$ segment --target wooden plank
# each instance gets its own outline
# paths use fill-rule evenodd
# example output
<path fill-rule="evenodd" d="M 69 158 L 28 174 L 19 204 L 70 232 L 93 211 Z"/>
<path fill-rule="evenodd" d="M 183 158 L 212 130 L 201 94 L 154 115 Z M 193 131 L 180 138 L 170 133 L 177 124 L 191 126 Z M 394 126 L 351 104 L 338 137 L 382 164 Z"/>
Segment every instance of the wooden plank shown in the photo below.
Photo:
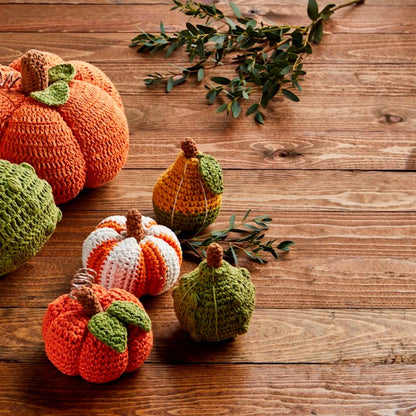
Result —
<path fill-rule="evenodd" d="M 391 64 L 416 63 L 416 46 L 413 34 L 367 34 L 363 36 L 359 34 L 350 33 L 327 35 L 320 46 L 316 47 L 312 55 L 307 58 L 307 63 L 328 63 L 332 65 L 341 64 L 365 64 L 387 63 Z M 96 64 L 109 63 L 119 63 L 122 69 L 127 63 L 133 63 L 149 65 L 149 58 L 145 55 L 138 55 L 134 49 L 128 48 L 131 39 L 139 32 L 136 27 L 132 33 L 36 33 L 36 47 L 56 53 L 66 59 L 82 59 Z M 7 64 L 23 54 L 33 43 L 33 33 L 13 33 L 13 37 L 8 33 L 0 33 L 0 63 Z M 388 44 L 390 53 L 386 54 L 386 44 Z M 155 62 L 159 62 L 161 57 L 155 56 Z"/>
<path fill-rule="evenodd" d="M 193 134 L 203 146 L 222 160 L 225 168 L 238 168 L 243 164 L 248 168 L 275 169 L 315 169 L 414 170 L 415 113 L 412 94 L 416 92 L 416 78 L 409 74 L 413 67 L 383 64 L 383 69 L 378 65 L 356 65 L 347 70 L 340 66 L 319 65 L 311 64 L 300 103 L 294 104 L 286 100 L 273 103 L 270 116 L 265 127 L 254 126 L 251 118 L 236 122 L 208 107 L 203 86 L 198 86 L 193 82 L 175 89 L 170 95 L 166 95 L 162 87 L 147 89 L 142 82 L 143 77 L 155 67 L 169 68 L 160 61 L 153 67 L 146 61 L 126 64 L 121 72 L 118 64 L 110 63 L 101 66 L 112 78 L 123 94 L 130 123 L 132 145 L 127 167 L 163 168 L 174 157 L 183 127 L 187 126 L 183 134 Z M 161 123 L 169 123 L 170 128 L 163 133 L 165 140 L 159 144 L 156 159 L 154 144 Z M 403 85 L 403 89 L 395 88 L 394 84 Z M 199 123 L 195 123 L 195 118 L 201 119 Z M 374 78 L 374 73 L 383 74 Z M 224 129 L 229 131 L 224 137 Z"/>
<path fill-rule="evenodd" d="M 174 13 L 170 12 L 170 5 L 146 4 L 119 4 L 115 5 L 109 4 L 96 5 L 92 4 L 81 5 L 73 4 L 58 5 L 54 4 L 3 4 L 2 9 L 2 24 L 0 31 L 5 32 L 134 32 L 138 26 L 149 32 L 157 32 L 159 28 L 159 22 L 164 20 L 167 31 L 175 31 L 182 27 L 187 20 L 187 16 L 178 12 Z M 329 31 L 336 33 L 416 33 L 416 7 L 389 7 L 389 18 L 386 19 L 385 7 L 374 4 L 370 7 L 363 6 L 347 10 L 341 10 L 332 18 L 327 27 Z M 304 25 L 310 23 L 306 13 L 305 6 L 281 5 L 277 8 L 273 1 L 255 5 L 244 3 L 239 4 L 243 15 L 262 19 L 266 18 L 278 24 Z M 94 15 L 94 19 L 89 18 Z"/>
<path fill-rule="evenodd" d="M 273 137 L 280 137 L 280 126 L 296 134 L 298 129 L 319 132 L 337 131 L 352 132 L 382 132 L 392 140 L 393 148 L 395 135 L 406 132 L 414 139 L 416 123 L 416 111 L 412 96 L 392 97 L 380 97 L 357 95 L 346 98 L 340 94 L 319 96 L 301 95 L 300 103 L 294 103 L 280 96 L 274 99 L 266 115 L 266 128 L 275 125 L 268 132 Z M 160 126 L 167 126 L 179 135 L 179 141 L 184 135 L 205 136 L 201 132 L 213 129 L 225 132 L 224 136 L 231 140 L 239 138 L 241 133 L 251 131 L 252 137 L 264 127 L 255 124 L 251 117 L 243 117 L 236 122 L 224 113 L 217 114 L 214 108 L 208 108 L 203 85 L 192 94 L 184 95 L 175 91 L 168 95 L 162 88 L 147 89 L 139 85 L 140 95 L 124 95 L 123 100 L 131 132 L 152 132 L 156 137 L 160 137 Z M 243 104 L 243 109 L 249 107 Z"/>
<path fill-rule="evenodd" d="M 167 309 L 147 308 L 154 333 L 154 346 L 148 360 L 149 363 L 181 364 L 194 363 L 281 363 L 285 364 L 316 363 L 325 364 L 348 363 L 416 363 L 416 310 L 321 310 L 267 309 L 255 310 L 248 332 L 232 342 L 217 344 L 198 344 L 192 341 L 188 334 L 182 330 L 172 308 Z M 3 332 L 0 342 L 0 362 L 19 362 L 44 363 L 46 358 L 40 329 L 45 309 L 23 308 L 0 309 L 0 321 Z"/>
<path fill-rule="evenodd" d="M 416 172 L 376 172 L 322 171 L 270 171 L 248 170 L 226 170 L 224 174 L 225 192 L 222 206 L 224 210 L 241 212 L 250 209 L 268 212 L 293 211 L 382 211 L 416 211 L 416 191 L 414 187 Z M 161 170 L 135 169 L 123 169 L 116 178 L 104 187 L 82 191 L 78 198 L 66 204 L 67 209 L 78 211 L 93 210 L 97 211 L 115 209 L 125 211 L 140 201 L 140 207 L 144 212 L 152 210 L 152 187 L 162 172 Z"/>
<path fill-rule="evenodd" d="M 83 5 L 87 4 L 96 5 L 117 5 L 121 4 L 140 5 L 171 5 L 173 0 L 0 0 L 0 4 L 76 4 Z M 391 0 L 377 0 L 376 6 L 391 7 L 412 7 L 416 6 L 415 0 L 400 0 L 399 4 L 392 3 Z M 279 0 L 279 5 L 305 7 L 305 0 Z M 222 7 L 225 8 L 227 4 L 227 0 L 201 0 L 200 3 L 214 3 L 218 8 Z M 256 6 L 260 6 L 265 7 L 270 4 L 274 6 L 270 0 L 256 0 Z M 235 0 L 234 3 L 241 7 L 247 6 L 247 0 Z M 329 1 L 320 1 L 319 5 L 321 9 L 326 5 L 332 3 Z M 367 0 L 365 7 L 373 7 L 375 4 Z"/>
<path fill-rule="evenodd" d="M 256 308 L 416 308 L 416 217 L 415 213 L 355 212 L 342 213 L 290 212 L 271 213 L 275 223 L 267 234 L 267 238 L 290 239 L 296 243 L 291 252 L 264 266 L 242 260 L 241 265 L 250 269 L 256 289 Z M 115 205 L 112 210 L 103 212 L 72 212 L 64 209 L 64 217 L 54 234 L 38 255 L 15 272 L 3 277 L 0 287 L 0 307 L 45 307 L 48 303 L 68 290 L 71 275 L 81 266 L 82 243 L 100 220 L 107 216 L 124 212 Z M 145 299 L 148 307 L 171 308 L 170 292 L 157 297 Z M 225 226 L 230 212 L 222 212 L 214 228 L 221 229 Z M 185 261 L 182 267 L 183 274 L 197 267 L 193 262 Z M 254 214 L 269 213 L 265 208 Z M 143 211 L 148 216 L 151 211 Z"/>
<path fill-rule="evenodd" d="M 415 170 L 416 163 L 414 147 L 415 139 L 414 134 L 403 132 L 393 136 L 387 130 L 370 132 L 363 130 L 359 132 L 324 130 L 313 131 L 307 130 L 307 126 L 289 130 L 277 123 L 269 122 L 264 128 L 258 129 L 254 125 L 255 135 L 251 129 L 237 129 L 238 133 L 224 136 L 222 129 L 206 126 L 198 128 L 198 123 L 191 133 L 196 140 L 201 150 L 214 155 L 221 163 L 224 169 L 238 169 L 243 166 L 247 169 L 257 169 L 268 170 L 272 169 L 301 170 L 315 169 L 360 170 Z M 134 131 L 131 136 L 129 157 L 126 164 L 127 168 L 166 168 L 173 160 L 178 151 L 180 122 L 175 129 L 163 131 L 164 140 L 158 143 L 156 158 L 155 152 L 156 130 L 148 130 Z M 272 132 L 279 130 L 278 137 Z M 177 124 L 172 120 L 171 124 Z"/>
<path fill-rule="evenodd" d="M 334 65 L 326 63 L 322 64 L 306 61 L 305 68 L 307 75 L 303 84 L 303 91 L 299 96 L 310 95 L 316 97 L 322 95 L 336 95 L 341 94 L 345 97 L 361 95 L 370 96 L 407 96 L 416 94 L 416 65 L 391 63 L 385 64 L 376 64 L 370 63 L 364 64 Z M 182 67 L 187 66 L 186 57 L 181 54 L 172 62 L 162 56 L 155 56 L 148 60 L 147 55 L 138 55 L 138 61 L 124 63 L 121 70 L 119 63 L 107 62 L 100 63 L 100 69 L 106 73 L 117 87 L 119 92 L 126 95 L 142 94 L 140 86 L 148 75 L 156 70 L 163 74 L 169 74 L 176 70 L 172 67 L 172 63 Z M 231 78 L 235 76 L 235 71 L 233 66 L 208 70 L 203 83 L 208 83 L 211 76 L 215 76 L 220 74 Z M 187 95 L 193 92 L 197 84 L 191 80 L 174 89 L 174 94 L 181 93 Z M 155 90 L 154 86 L 150 90 Z"/>
<path fill-rule="evenodd" d="M 162 415 L 175 414 L 197 416 L 220 413 L 230 415 L 263 415 L 267 414 L 300 416 L 311 415 L 329 416 L 366 415 L 410 415 L 414 408 L 414 399 L 416 392 L 416 365 L 403 365 L 390 366 L 380 365 L 342 366 L 292 365 L 200 365 L 196 366 L 144 364 L 141 369 L 130 375 L 125 375 L 116 383 L 101 385 L 90 384 L 79 379 L 61 375 L 47 363 L 35 365 L 2 363 L 0 367 L 1 374 L 0 391 L 1 414 L 5 416 L 18 414 L 48 416 L 57 414 L 67 416 L 78 414 L 87 414 L 93 416 L 107 416 L 117 414 L 155 414 Z"/>

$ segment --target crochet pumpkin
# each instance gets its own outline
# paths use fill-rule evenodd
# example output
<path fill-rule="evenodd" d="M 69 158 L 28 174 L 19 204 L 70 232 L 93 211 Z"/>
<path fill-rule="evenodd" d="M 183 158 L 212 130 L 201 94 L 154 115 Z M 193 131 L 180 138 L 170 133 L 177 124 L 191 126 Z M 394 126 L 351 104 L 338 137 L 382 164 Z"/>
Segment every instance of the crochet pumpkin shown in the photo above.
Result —
<path fill-rule="evenodd" d="M 49 305 L 43 320 L 42 331 L 47 357 L 58 370 L 67 375 L 74 376 L 79 375 L 87 381 L 95 383 L 105 383 L 116 379 L 126 372 L 130 372 L 139 368 L 150 353 L 153 343 L 153 335 L 151 329 L 151 321 L 138 299 L 131 294 L 121 289 L 107 290 L 101 286 L 92 283 L 91 274 L 83 270 L 75 276 L 73 283 L 73 290 L 70 295 L 66 294 L 61 296 Z"/>
<path fill-rule="evenodd" d="M 54 231 L 57 223 L 62 217 L 61 211 L 55 205 L 50 185 L 45 181 L 38 178 L 32 166 L 26 163 L 16 165 L 4 160 L 0 160 L 0 276 L 13 271 L 36 254 Z"/>
<path fill-rule="evenodd" d="M 198 342 L 216 342 L 234 338 L 238 335 L 246 333 L 254 309 L 255 297 L 255 288 L 250 279 L 250 275 L 247 269 L 233 267 L 223 259 L 223 251 L 220 245 L 216 243 L 211 243 L 207 250 L 207 260 L 202 262 L 197 269 L 181 277 L 179 284 L 172 292 L 175 312 L 183 328 L 190 333 L 192 339 Z"/>
<path fill-rule="evenodd" d="M 189 138 L 185 138 L 181 144 L 182 151 L 172 166 L 165 171 L 155 185 L 153 192 L 153 203 L 156 219 L 159 223 L 166 225 L 174 230 L 187 231 L 196 231 L 214 222 L 220 210 L 221 202 L 221 195 L 223 191 L 223 179 L 222 170 L 219 164 L 213 156 L 199 152 L 195 142 Z"/>
<path fill-rule="evenodd" d="M 126 290 L 139 297 L 146 294 L 157 295 L 171 288 L 178 279 L 182 260 L 182 253 L 180 244 L 175 234 L 165 226 L 159 225 L 152 219 L 141 215 L 138 210 L 134 209 L 128 212 L 126 216 L 111 216 L 103 220 L 84 242 L 82 254 L 84 267 L 95 270 L 97 274 L 96 282 L 107 288 L 119 287 Z"/>
<path fill-rule="evenodd" d="M 52 188 L 56 203 L 60 204 L 73 198 L 85 187 L 99 187 L 113 178 L 125 163 L 128 149 L 128 128 L 120 96 L 114 86 L 102 71 L 87 62 L 73 61 L 66 62 L 58 56 L 50 53 L 34 50 L 30 50 L 9 66 L 0 65 L 0 158 L 16 163 L 27 162 L 33 165 L 39 177 L 48 181 Z"/>

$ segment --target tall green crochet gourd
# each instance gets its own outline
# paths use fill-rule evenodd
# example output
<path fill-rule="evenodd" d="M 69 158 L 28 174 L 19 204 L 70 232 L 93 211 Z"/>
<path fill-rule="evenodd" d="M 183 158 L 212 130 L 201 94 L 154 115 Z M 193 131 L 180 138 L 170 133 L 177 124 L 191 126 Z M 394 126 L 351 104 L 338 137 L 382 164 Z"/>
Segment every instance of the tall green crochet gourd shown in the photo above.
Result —
<path fill-rule="evenodd" d="M 238 335 L 247 332 L 249 323 L 254 309 L 255 297 L 255 288 L 250 279 L 250 275 L 247 269 L 233 267 L 223 259 L 223 251 L 220 245 L 213 242 L 207 249 L 207 260 L 202 262 L 197 269 L 181 277 L 179 284 L 173 291 L 174 306 L 175 312 L 183 328 L 190 333 L 192 339 L 198 342 L 216 342 L 234 338 Z"/>
<path fill-rule="evenodd" d="M 62 217 L 61 211 L 55 205 L 51 187 L 46 181 L 38 178 L 32 166 L 26 163 L 18 165 L 0 159 L 0 276 L 12 272 L 37 253 L 53 232 L 57 223 Z"/>

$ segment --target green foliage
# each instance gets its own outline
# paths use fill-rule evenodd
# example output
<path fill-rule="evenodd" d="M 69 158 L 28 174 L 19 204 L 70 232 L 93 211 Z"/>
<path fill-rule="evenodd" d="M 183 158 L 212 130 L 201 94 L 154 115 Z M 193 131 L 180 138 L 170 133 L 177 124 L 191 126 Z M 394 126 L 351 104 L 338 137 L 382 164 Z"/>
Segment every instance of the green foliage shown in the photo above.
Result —
<path fill-rule="evenodd" d="M 151 321 L 148 315 L 145 310 L 134 303 L 129 301 L 114 301 L 107 310 L 106 312 L 111 315 L 119 319 L 123 323 L 137 326 L 146 332 L 150 332 L 152 327 Z"/>
<path fill-rule="evenodd" d="M 204 87 L 209 91 L 205 94 L 209 104 L 213 104 L 219 97 L 222 101 L 216 111 L 231 113 L 234 118 L 238 118 L 241 113 L 241 104 L 246 100 L 255 99 L 256 103 L 251 105 L 245 114 L 252 115 L 257 123 L 264 124 L 264 113 L 258 109 L 266 108 L 276 95 L 280 94 L 293 101 L 300 100 L 290 89 L 301 90 L 299 82 L 303 81 L 303 77 L 306 73 L 301 66 L 304 56 L 312 53 L 312 43 L 320 43 L 322 39 L 324 24 L 336 10 L 350 5 L 363 3 L 363 0 L 352 0 L 338 6 L 330 3 L 320 11 L 316 0 L 309 0 L 307 10 L 308 16 L 313 22 L 307 26 L 272 25 L 244 16 L 235 4 L 230 1 L 230 6 L 234 16 L 232 20 L 213 4 L 205 4 L 190 0 L 174 0 L 172 10 L 178 10 L 190 17 L 203 20 L 204 24 L 186 23 L 186 29 L 167 35 L 162 22 L 160 35 L 149 34 L 143 31 L 133 39 L 130 46 L 137 47 L 138 52 L 154 53 L 165 50 L 167 58 L 178 48 L 184 47 L 191 65 L 180 69 L 179 73 L 160 74 L 156 72 L 143 81 L 149 86 L 163 81 L 167 83 L 166 91 L 170 92 L 176 86 L 186 81 L 189 76 L 194 75 L 200 83 L 208 70 L 231 64 L 236 72 L 235 78 L 214 75 Z M 227 29 L 219 31 L 211 25 L 218 21 Z"/>
<path fill-rule="evenodd" d="M 263 264 L 268 261 L 264 256 L 265 253 L 270 253 L 273 258 L 278 259 L 278 250 L 287 252 L 294 243 L 291 241 L 283 241 L 276 245 L 277 238 L 264 241 L 265 233 L 269 228 L 272 218 L 267 215 L 258 216 L 248 220 L 251 210 L 248 210 L 245 214 L 240 222 L 236 225 L 236 215 L 232 214 L 229 221 L 228 227 L 221 230 L 214 230 L 206 234 L 200 235 L 198 233 L 194 236 L 189 238 L 182 238 L 181 242 L 184 252 L 196 256 L 199 261 L 206 257 L 206 250 L 210 244 L 214 242 L 219 243 L 223 246 L 224 252 L 224 258 L 228 261 L 238 266 L 238 260 L 240 255 L 245 255 L 250 259 Z"/>

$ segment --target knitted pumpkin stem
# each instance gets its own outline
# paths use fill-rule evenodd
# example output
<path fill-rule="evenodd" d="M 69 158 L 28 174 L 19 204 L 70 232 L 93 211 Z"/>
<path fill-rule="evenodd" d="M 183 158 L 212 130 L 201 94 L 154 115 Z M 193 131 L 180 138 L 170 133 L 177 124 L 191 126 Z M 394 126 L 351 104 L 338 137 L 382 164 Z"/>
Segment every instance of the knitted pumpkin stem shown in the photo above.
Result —
<path fill-rule="evenodd" d="M 220 244 L 216 243 L 212 243 L 208 246 L 207 251 L 207 264 L 209 267 L 218 268 L 220 267 L 223 259 L 223 250 Z"/>
<path fill-rule="evenodd" d="M 24 54 L 21 59 L 22 88 L 23 91 L 28 95 L 32 92 L 41 91 L 48 87 L 49 80 L 47 59 L 43 53 L 37 50 L 31 49 Z"/>
<path fill-rule="evenodd" d="M 103 311 L 102 307 L 97 296 L 94 292 L 92 288 L 83 286 L 74 293 L 74 295 L 79 303 L 81 304 L 84 310 L 89 316 L 93 316 Z"/>
<path fill-rule="evenodd" d="M 142 216 L 140 212 L 136 209 L 131 209 L 133 210 L 129 210 L 126 216 L 126 221 L 127 237 L 132 237 L 136 238 L 137 241 L 141 241 L 144 237 L 144 231 L 142 225 Z"/>
<path fill-rule="evenodd" d="M 181 143 L 181 148 L 187 158 L 196 158 L 199 152 L 197 146 L 195 142 L 192 138 L 186 137 Z"/>

